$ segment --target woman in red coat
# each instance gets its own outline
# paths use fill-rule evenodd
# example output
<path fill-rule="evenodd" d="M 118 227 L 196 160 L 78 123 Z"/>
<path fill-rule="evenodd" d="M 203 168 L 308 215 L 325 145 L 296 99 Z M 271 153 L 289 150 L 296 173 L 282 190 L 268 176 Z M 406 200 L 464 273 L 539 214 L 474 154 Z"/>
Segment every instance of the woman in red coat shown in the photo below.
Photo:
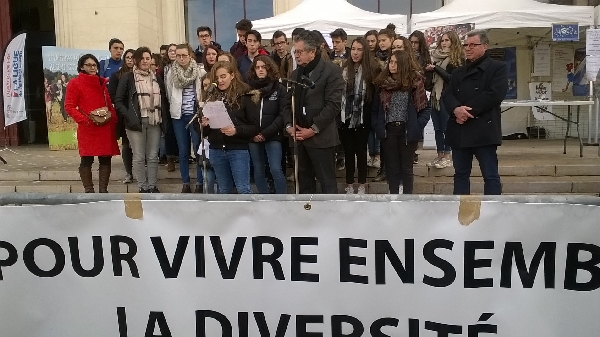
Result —
<path fill-rule="evenodd" d="M 109 95 L 105 79 L 98 76 L 98 69 L 99 63 L 95 55 L 87 54 L 81 57 L 78 62 L 78 76 L 70 81 L 66 91 L 65 104 L 66 112 L 78 123 L 77 135 L 78 145 L 81 162 L 79 169 L 80 176 L 86 193 L 94 193 L 94 187 L 91 168 L 96 155 L 99 161 L 99 193 L 106 193 L 111 171 L 111 157 L 120 154 L 116 136 L 116 113 Z M 103 107 L 107 107 L 113 116 L 105 125 L 97 125 L 89 118 L 90 112 Z"/>

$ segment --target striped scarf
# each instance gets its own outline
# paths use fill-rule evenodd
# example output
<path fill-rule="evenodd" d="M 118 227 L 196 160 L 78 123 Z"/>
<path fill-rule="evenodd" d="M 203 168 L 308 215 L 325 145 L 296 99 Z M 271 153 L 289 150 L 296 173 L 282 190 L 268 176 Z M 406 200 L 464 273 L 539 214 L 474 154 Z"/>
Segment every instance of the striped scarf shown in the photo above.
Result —
<path fill-rule="evenodd" d="M 149 125 L 157 125 L 162 122 L 161 109 L 161 97 L 160 88 L 155 75 L 151 72 L 142 70 L 134 66 L 133 72 L 136 90 L 137 91 L 140 108 L 141 117 L 148 117 Z"/>

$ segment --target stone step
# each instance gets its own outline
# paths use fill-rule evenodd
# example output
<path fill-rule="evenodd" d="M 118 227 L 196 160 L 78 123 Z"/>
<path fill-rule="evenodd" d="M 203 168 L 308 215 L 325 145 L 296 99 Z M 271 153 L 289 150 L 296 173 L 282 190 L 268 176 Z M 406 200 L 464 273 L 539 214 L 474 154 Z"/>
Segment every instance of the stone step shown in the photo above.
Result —
<path fill-rule="evenodd" d="M 584 176 L 570 176 L 552 177 L 546 176 L 534 177 L 502 177 L 503 194 L 598 194 L 600 190 L 600 177 Z M 58 180 L 54 181 L 0 181 L 0 193 L 9 193 L 13 192 L 26 193 L 83 193 L 83 188 L 80 180 Z M 449 177 L 415 177 L 414 194 L 432 194 L 451 195 L 453 190 L 453 180 Z M 159 179 L 159 189 L 164 193 L 179 193 L 181 189 L 181 183 L 178 179 Z M 138 193 L 137 183 L 123 184 L 117 181 L 110 181 L 109 191 L 115 193 Z M 388 194 L 388 187 L 386 182 L 368 182 L 365 191 L 369 194 Z M 471 179 L 471 189 L 473 194 L 483 194 L 483 182 L 481 178 L 476 177 Z M 346 185 L 342 180 L 338 180 L 338 191 L 342 194 Z M 293 182 L 288 182 L 288 193 L 294 193 L 294 186 Z M 359 187 L 355 183 L 355 190 Z M 95 180 L 97 189 L 97 178 Z"/>

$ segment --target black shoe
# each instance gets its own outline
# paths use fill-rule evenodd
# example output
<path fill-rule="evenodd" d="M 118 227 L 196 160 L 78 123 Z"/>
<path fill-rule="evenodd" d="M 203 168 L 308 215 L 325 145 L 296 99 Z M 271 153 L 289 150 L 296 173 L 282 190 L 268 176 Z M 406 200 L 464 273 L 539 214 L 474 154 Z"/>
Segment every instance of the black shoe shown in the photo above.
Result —
<path fill-rule="evenodd" d="M 202 194 L 203 192 L 203 186 L 198 184 L 196 184 L 195 188 L 194 193 L 198 194 Z"/>
<path fill-rule="evenodd" d="M 376 176 L 372 181 L 375 182 L 381 182 L 386 181 L 386 175 L 385 170 L 381 169 L 379 169 Z"/>
<path fill-rule="evenodd" d="M 184 184 L 182 189 L 181 193 L 191 193 L 191 189 L 189 184 Z"/>
<path fill-rule="evenodd" d="M 148 190 L 147 189 L 147 193 L 161 193 L 157 187 L 155 186 L 153 187 Z"/>
<path fill-rule="evenodd" d="M 141 188 L 139 189 L 139 193 L 149 193 L 149 190 Z"/>
<path fill-rule="evenodd" d="M 414 155 L 413 162 L 413 164 L 418 164 L 419 156 L 416 152 Z"/>
<path fill-rule="evenodd" d="M 336 161 L 336 169 L 340 171 L 345 169 L 345 159 L 343 158 L 338 158 Z"/>

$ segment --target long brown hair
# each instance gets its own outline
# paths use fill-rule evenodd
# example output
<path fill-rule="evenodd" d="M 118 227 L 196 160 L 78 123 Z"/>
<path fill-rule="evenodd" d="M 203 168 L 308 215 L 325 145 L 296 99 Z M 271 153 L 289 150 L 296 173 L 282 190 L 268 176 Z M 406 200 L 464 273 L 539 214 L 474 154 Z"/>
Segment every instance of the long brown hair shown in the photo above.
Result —
<path fill-rule="evenodd" d="M 396 27 L 394 24 L 390 23 L 384 29 L 380 30 L 378 35 L 386 35 L 392 42 L 396 37 L 396 33 L 395 31 Z"/>
<path fill-rule="evenodd" d="M 416 57 L 413 51 L 412 46 L 410 40 L 403 36 L 400 36 L 396 39 L 400 39 L 403 43 L 404 51 L 408 51 L 409 57 L 414 68 L 418 71 L 422 72 L 423 70 Z"/>
<path fill-rule="evenodd" d="M 206 59 L 207 52 L 210 48 L 211 49 L 215 51 L 217 55 L 215 59 L 216 62 L 217 60 L 219 55 L 222 53 L 220 49 L 217 47 L 211 44 L 210 45 L 204 48 L 202 63 L 204 66 L 205 71 L 210 72 L 214 64 L 212 65 L 208 64 L 207 57 Z"/>
<path fill-rule="evenodd" d="M 363 54 L 362 59 L 359 63 L 355 63 L 352 59 L 352 57 L 348 57 L 345 63 L 344 67 L 347 68 L 347 88 L 349 87 L 353 88 L 355 80 L 355 69 L 362 65 L 362 77 L 366 84 L 366 93 L 365 102 L 371 102 L 374 90 L 374 85 L 372 84 L 381 71 L 378 61 L 375 59 L 373 54 L 370 50 L 366 41 L 363 37 L 356 37 L 351 44 L 351 48 L 356 43 L 360 44 L 363 49 Z"/>
<path fill-rule="evenodd" d="M 127 56 L 127 54 L 131 54 L 132 59 L 135 51 L 134 49 L 129 49 L 124 52 L 123 57 L 123 61 L 122 66 L 116 73 L 116 78 L 120 80 L 125 73 L 131 72 L 134 68 L 127 66 L 127 64 L 125 59 Z"/>
<path fill-rule="evenodd" d="M 376 85 L 380 86 L 387 82 L 390 77 L 397 85 L 399 90 L 407 90 L 412 87 L 414 80 L 418 77 L 418 72 L 410 58 L 410 54 L 412 50 L 410 52 L 399 50 L 395 51 L 390 57 L 395 57 L 397 64 L 397 70 L 396 74 L 391 74 L 389 70 L 389 64 L 380 74 L 375 81 Z"/>
<path fill-rule="evenodd" d="M 278 81 L 280 77 L 279 71 L 277 66 L 273 60 L 268 56 L 264 55 L 260 55 L 255 57 L 249 70 L 248 75 L 248 79 L 258 80 L 255 69 L 258 61 L 262 61 L 265 65 L 267 72 L 267 76 L 270 80 L 274 81 Z"/>
<path fill-rule="evenodd" d="M 450 58 L 449 63 L 456 67 L 461 66 L 464 62 L 465 58 L 464 49 L 457 33 L 453 29 L 443 33 L 439 38 L 437 42 L 436 50 L 441 50 L 441 42 L 444 35 L 448 36 L 451 43 L 449 57 Z"/>
<path fill-rule="evenodd" d="M 224 95 L 224 100 L 229 106 L 233 107 L 237 105 L 238 109 L 240 107 L 239 98 L 247 93 L 251 90 L 250 86 L 242 81 L 241 76 L 239 72 L 233 63 L 221 61 L 214 64 L 211 70 L 210 75 L 211 82 L 217 82 L 216 71 L 222 68 L 226 69 L 229 74 L 234 75 L 232 81 L 229 87 L 225 90 Z M 217 97 L 213 97 L 209 98 L 209 101 L 215 101 Z"/>

